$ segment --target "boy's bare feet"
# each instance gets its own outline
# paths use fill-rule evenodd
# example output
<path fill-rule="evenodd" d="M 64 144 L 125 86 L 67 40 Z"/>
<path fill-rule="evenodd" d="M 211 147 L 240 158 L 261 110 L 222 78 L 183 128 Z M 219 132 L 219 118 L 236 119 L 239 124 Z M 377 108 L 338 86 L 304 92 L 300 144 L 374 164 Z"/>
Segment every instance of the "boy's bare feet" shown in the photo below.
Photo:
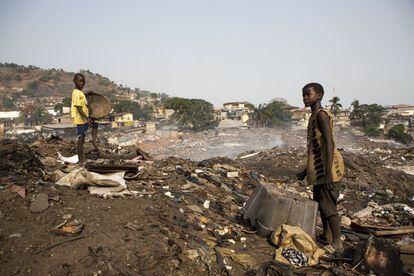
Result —
<path fill-rule="evenodd" d="M 326 245 L 328 244 L 332 244 L 333 240 L 332 233 L 329 231 L 326 232 L 328 233 L 323 233 L 317 236 L 317 241 L 321 243 Z"/>
<path fill-rule="evenodd" d="M 342 255 L 344 251 L 342 242 L 339 238 L 339 240 L 336 240 L 331 244 L 332 246 L 335 250 L 335 254 L 340 255 Z"/>

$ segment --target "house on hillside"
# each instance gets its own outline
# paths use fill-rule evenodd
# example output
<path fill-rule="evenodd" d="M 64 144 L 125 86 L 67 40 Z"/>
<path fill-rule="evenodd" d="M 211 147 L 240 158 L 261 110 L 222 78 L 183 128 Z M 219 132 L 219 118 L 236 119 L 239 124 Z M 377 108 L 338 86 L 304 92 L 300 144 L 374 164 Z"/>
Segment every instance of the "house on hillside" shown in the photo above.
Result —
<path fill-rule="evenodd" d="M 20 115 L 20 111 L 0 111 L 0 123 L 4 123 L 4 127 L 13 127 L 18 126 L 18 119 Z"/>
<path fill-rule="evenodd" d="M 162 106 L 163 107 L 155 107 L 155 112 L 154 112 L 156 117 L 160 119 L 167 119 L 167 120 L 173 115 L 175 111 L 172 109 L 168 109 Z"/>
<path fill-rule="evenodd" d="M 154 122 L 147 122 L 145 126 L 146 128 L 146 132 L 149 133 L 154 133 L 156 130 L 156 123 Z"/>
<path fill-rule="evenodd" d="M 133 114 L 131 113 L 125 112 L 127 113 L 119 113 L 113 116 L 112 126 L 113 128 L 124 127 L 134 127 Z"/>
<path fill-rule="evenodd" d="M 71 107 L 67 107 L 66 106 L 62 107 L 62 113 L 65 114 L 70 114 L 71 112 Z"/>

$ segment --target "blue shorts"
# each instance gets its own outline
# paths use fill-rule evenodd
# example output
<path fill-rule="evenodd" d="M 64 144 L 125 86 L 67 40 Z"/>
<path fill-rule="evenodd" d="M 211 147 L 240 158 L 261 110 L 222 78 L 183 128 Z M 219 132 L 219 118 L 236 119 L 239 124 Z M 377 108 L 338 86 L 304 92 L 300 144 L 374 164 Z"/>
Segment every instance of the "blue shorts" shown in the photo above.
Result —
<path fill-rule="evenodd" d="M 89 124 L 87 123 L 85 124 L 80 124 L 76 125 L 77 127 L 77 134 L 80 136 L 85 136 L 87 132 Z"/>

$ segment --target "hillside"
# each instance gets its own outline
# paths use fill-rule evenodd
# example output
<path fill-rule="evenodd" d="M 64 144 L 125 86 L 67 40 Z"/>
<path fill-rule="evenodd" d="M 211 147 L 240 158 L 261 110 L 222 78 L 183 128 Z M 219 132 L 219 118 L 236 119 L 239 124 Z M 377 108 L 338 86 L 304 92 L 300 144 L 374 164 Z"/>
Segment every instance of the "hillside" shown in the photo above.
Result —
<path fill-rule="evenodd" d="M 73 78 L 74 72 L 67 72 L 62 69 L 42 69 L 35 66 L 24 66 L 11 63 L 0 64 L 0 97 L 4 100 L 6 97 L 17 101 L 20 97 L 29 98 L 56 97 L 69 97 L 73 88 Z M 87 91 L 91 90 L 104 95 L 110 98 L 127 98 L 131 99 L 131 95 L 142 96 L 147 96 L 151 93 L 148 91 L 141 91 L 138 89 L 131 89 L 115 83 L 108 78 L 96 73 L 91 72 L 87 70 L 80 71 L 85 75 L 87 82 L 84 90 Z"/>

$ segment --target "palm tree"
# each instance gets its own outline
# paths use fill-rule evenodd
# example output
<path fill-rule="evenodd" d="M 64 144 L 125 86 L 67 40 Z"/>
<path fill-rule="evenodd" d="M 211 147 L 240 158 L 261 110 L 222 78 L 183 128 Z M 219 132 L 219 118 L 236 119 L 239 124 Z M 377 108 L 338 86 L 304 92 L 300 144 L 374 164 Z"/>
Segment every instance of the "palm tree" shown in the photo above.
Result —
<path fill-rule="evenodd" d="M 266 108 L 267 105 L 265 104 L 260 104 L 256 107 L 254 107 L 251 120 L 251 124 L 255 127 L 265 127 L 269 125 L 271 119 Z"/>
<path fill-rule="evenodd" d="M 353 110 L 355 110 L 359 109 L 359 100 L 355 99 L 354 99 L 352 103 L 351 104 L 352 108 L 353 106 Z"/>
<path fill-rule="evenodd" d="M 337 114 L 340 110 L 342 108 L 342 104 L 338 102 L 340 101 L 339 97 L 335 96 L 330 100 L 328 101 L 332 104 L 331 105 L 330 111 L 335 115 L 337 115 Z"/>
<path fill-rule="evenodd" d="M 359 102 L 360 101 L 356 99 L 355 98 L 351 104 L 351 105 L 353 108 L 353 109 L 350 115 L 351 124 L 354 125 L 358 125 L 361 118 L 361 110 Z"/>

